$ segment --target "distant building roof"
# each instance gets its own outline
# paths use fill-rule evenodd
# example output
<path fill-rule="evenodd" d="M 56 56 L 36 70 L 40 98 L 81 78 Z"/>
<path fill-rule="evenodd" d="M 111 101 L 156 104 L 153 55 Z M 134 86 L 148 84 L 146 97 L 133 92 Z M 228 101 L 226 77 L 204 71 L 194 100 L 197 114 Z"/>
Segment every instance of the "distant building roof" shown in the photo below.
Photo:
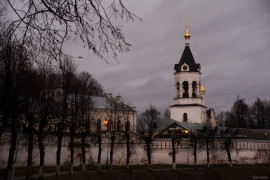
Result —
<path fill-rule="evenodd" d="M 244 134 L 236 133 L 239 132 L 238 129 L 234 128 L 220 127 L 213 126 L 209 126 L 205 124 L 201 123 L 197 123 L 181 122 L 168 118 L 164 117 L 160 117 L 158 121 L 158 127 L 156 130 L 155 134 L 157 135 L 162 133 L 174 125 L 181 127 L 186 130 L 187 130 L 194 135 L 199 136 L 205 136 L 201 133 L 203 132 L 205 128 L 215 133 L 213 135 L 217 138 L 223 137 L 225 136 L 229 137 L 233 136 L 234 133 L 236 138 L 246 138 L 246 135 Z"/>
<path fill-rule="evenodd" d="M 94 108 L 101 109 L 102 109 L 106 108 L 107 98 L 108 97 L 101 97 L 93 96 L 91 97 L 94 105 Z"/>
<path fill-rule="evenodd" d="M 133 109 L 132 108 L 133 107 L 131 107 L 126 104 L 122 104 L 123 103 L 122 101 L 118 102 L 116 101 L 118 100 L 111 98 L 113 99 L 111 99 L 107 97 L 101 97 L 95 96 L 91 96 L 92 102 L 93 100 L 93 105 L 95 109 L 105 109 L 109 108 L 109 104 L 110 100 L 111 100 L 117 103 L 119 108 L 118 109 L 119 111 L 122 107 L 122 105 L 124 105 L 126 107 L 128 107 L 132 109 L 129 110 L 133 111 L 137 111 Z"/>
<path fill-rule="evenodd" d="M 238 128 L 239 135 L 240 134 L 246 136 L 246 139 L 257 140 L 270 140 L 270 129 L 250 129 L 242 128 Z"/>

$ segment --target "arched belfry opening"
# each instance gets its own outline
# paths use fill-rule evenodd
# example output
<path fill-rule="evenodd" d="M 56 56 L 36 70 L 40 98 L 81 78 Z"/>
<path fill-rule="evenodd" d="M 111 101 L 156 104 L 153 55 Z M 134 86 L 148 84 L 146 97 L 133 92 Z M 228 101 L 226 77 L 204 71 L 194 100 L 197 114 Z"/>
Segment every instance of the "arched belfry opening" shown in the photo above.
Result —
<path fill-rule="evenodd" d="M 177 93 L 177 98 L 179 98 L 180 94 L 180 83 L 178 82 L 176 83 Z"/>
<path fill-rule="evenodd" d="M 183 116 L 183 122 L 187 122 L 187 113 L 184 113 Z"/>
<path fill-rule="evenodd" d="M 197 83 L 198 82 L 194 81 L 192 83 L 192 97 L 195 98 L 197 97 Z"/>
<path fill-rule="evenodd" d="M 187 81 L 184 81 L 183 84 L 183 98 L 188 98 L 189 96 L 189 86 Z"/>

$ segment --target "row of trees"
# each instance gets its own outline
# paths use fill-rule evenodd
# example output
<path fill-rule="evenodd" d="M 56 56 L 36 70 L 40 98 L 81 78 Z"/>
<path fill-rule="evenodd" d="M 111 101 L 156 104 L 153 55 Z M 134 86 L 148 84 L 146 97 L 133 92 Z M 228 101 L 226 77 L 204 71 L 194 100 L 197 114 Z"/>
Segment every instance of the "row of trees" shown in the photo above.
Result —
<path fill-rule="evenodd" d="M 227 128 L 219 127 L 221 128 L 214 127 L 207 123 L 199 127 L 195 127 L 189 131 L 187 130 L 183 133 L 180 126 L 176 123 L 174 123 L 170 126 L 166 130 L 168 133 L 165 138 L 171 138 L 171 150 L 170 154 L 172 158 L 172 169 L 175 170 L 176 168 L 176 144 L 181 142 L 182 139 L 188 139 L 188 148 L 193 149 L 194 163 L 195 170 L 197 167 L 197 151 L 202 147 L 206 147 L 207 165 L 208 169 L 210 166 L 210 150 L 214 151 L 220 149 L 225 150 L 227 155 L 230 167 L 232 167 L 231 149 L 234 141 L 237 137 L 238 129 Z M 158 112 L 154 106 L 150 105 L 150 107 L 144 112 L 143 112 L 138 120 L 137 131 L 137 138 L 141 144 L 145 145 L 146 153 L 147 157 L 148 169 L 151 170 L 151 164 L 153 148 L 153 141 L 160 136 L 156 133 L 166 129 L 160 129 L 164 119 L 160 119 L 160 112 Z M 166 110 L 164 114 L 166 116 Z"/>
<path fill-rule="evenodd" d="M 238 96 L 232 106 L 230 111 L 222 111 L 222 112 L 218 114 L 217 118 L 218 118 L 217 124 L 221 126 L 233 127 L 242 128 L 260 128 L 258 129 L 270 128 L 270 101 L 268 100 L 263 100 L 259 98 L 257 98 L 250 106 L 246 103 L 244 98 Z"/>
<path fill-rule="evenodd" d="M 10 174 L 11 169 L 14 164 L 14 155 L 17 143 L 17 137 L 21 131 L 27 136 L 28 142 L 28 156 L 27 165 L 30 173 L 32 162 L 33 138 L 36 134 L 38 138 L 40 154 L 40 171 L 43 175 L 44 157 L 45 153 L 44 148 L 43 141 L 49 132 L 53 132 L 57 138 L 57 169 L 60 169 L 60 161 L 62 138 L 64 133 L 68 130 L 70 137 L 70 141 L 71 153 L 73 153 L 73 140 L 74 134 L 79 132 L 82 140 L 82 152 L 84 152 L 84 143 L 86 135 L 89 134 L 89 121 L 90 121 L 92 101 L 89 97 L 93 95 L 98 96 L 103 94 L 103 88 L 87 73 L 82 73 L 76 72 L 76 67 L 69 56 L 64 56 L 63 45 L 67 40 L 78 39 L 92 52 L 103 60 L 107 61 L 107 57 L 116 57 L 118 53 L 128 51 L 130 45 L 126 40 L 122 32 L 117 20 L 132 21 L 138 18 L 126 8 L 121 0 L 114 0 L 104 2 L 100 0 L 90 1 L 77 1 L 69 0 L 59 1 L 37 0 L 26 0 L 28 1 L 14 0 L 0 1 L 0 102 L 0 139 L 7 128 L 12 134 L 11 138 L 6 177 Z"/>
<path fill-rule="evenodd" d="M 58 140 L 57 159 L 58 166 L 60 166 L 60 159 L 62 138 L 66 128 L 70 130 L 70 136 L 73 137 L 75 132 L 80 131 L 83 140 L 87 133 L 87 128 L 90 111 L 93 105 L 90 96 L 103 96 L 103 88 L 88 72 L 77 72 L 76 67 L 72 62 L 71 56 L 65 56 L 55 65 L 50 65 L 44 61 L 36 63 L 26 49 L 15 41 L 8 38 L 1 38 L 0 61 L 1 61 L 0 72 L 0 139 L 7 128 L 11 133 L 11 138 L 8 162 L 7 167 L 7 174 L 10 174 L 11 169 L 14 162 L 14 155 L 16 148 L 18 133 L 22 130 L 27 135 L 28 145 L 28 157 L 27 164 L 30 174 L 32 163 L 33 139 L 36 134 L 39 142 L 41 173 L 43 170 L 45 153 L 44 148 L 43 141 L 46 136 L 48 131 L 54 132 Z"/>

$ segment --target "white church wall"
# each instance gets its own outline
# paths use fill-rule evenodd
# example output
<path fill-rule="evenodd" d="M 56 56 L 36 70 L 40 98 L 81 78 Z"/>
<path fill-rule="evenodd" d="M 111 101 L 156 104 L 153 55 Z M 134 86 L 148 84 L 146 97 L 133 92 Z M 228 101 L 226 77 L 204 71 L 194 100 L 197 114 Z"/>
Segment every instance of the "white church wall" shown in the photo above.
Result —
<path fill-rule="evenodd" d="M 174 104 L 178 104 L 182 105 L 187 104 L 195 104 L 204 105 L 204 101 L 203 98 L 199 97 L 195 98 L 175 98 L 174 100 Z"/>
<path fill-rule="evenodd" d="M 201 112 L 205 112 L 205 109 L 207 108 L 200 106 L 179 106 L 181 107 L 173 106 L 175 107 L 170 107 L 170 118 L 176 120 L 180 122 L 183 122 L 183 114 L 186 113 L 187 113 L 188 122 L 193 123 L 204 123 L 204 117 L 202 117 L 206 114 Z"/>

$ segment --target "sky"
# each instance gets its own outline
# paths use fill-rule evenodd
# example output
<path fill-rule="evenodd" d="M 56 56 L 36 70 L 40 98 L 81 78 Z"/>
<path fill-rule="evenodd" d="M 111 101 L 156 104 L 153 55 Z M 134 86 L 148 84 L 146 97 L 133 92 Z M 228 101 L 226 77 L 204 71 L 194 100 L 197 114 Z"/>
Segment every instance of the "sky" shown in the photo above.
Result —
<path fill-rule="evenodd" d="M 246 99 L 247 103 L 251 104 L 258 97 L 269 100 L 270 88 L 270 15 L 270 0 L 229 0 L 225 1 L 217 0 L 207 0 L 201 1 L 185 0 L 181 1 L 177 0 L 123 0 L 124 5 L 144 21 L 129 22 L 122 28 L 127 40 L 132 46 L 129 52 L 118 55 L 117 61 L 110 59 L 108 64 L 97 57 L 90 51 L 74 42 L 70 42 L 65 45 L 65 51 L 74 56 L 82 56 L 82 59 L 74 59 L 80 71 L 87 71 L 103 85 L 106 93 L 111 93 L 115 96 L 122 95 L 124 101 L 137 108 L 139 113 L 148 108 L 150 103 L 154 105 L 162 112 L 169 106 L 173 105 L 174 91 L 174 64 L 179 63 L 185 44 L 184 38 L 187 16 L 190 20 L 189 25 L 189 31 L 191 35 L 190 47 L 196 62 L 201 64 L 202 82 L 206 90 L 206 107 L 215 109 L 216 114 L 224 110 L 229 110 L 238 95 Z"/>

